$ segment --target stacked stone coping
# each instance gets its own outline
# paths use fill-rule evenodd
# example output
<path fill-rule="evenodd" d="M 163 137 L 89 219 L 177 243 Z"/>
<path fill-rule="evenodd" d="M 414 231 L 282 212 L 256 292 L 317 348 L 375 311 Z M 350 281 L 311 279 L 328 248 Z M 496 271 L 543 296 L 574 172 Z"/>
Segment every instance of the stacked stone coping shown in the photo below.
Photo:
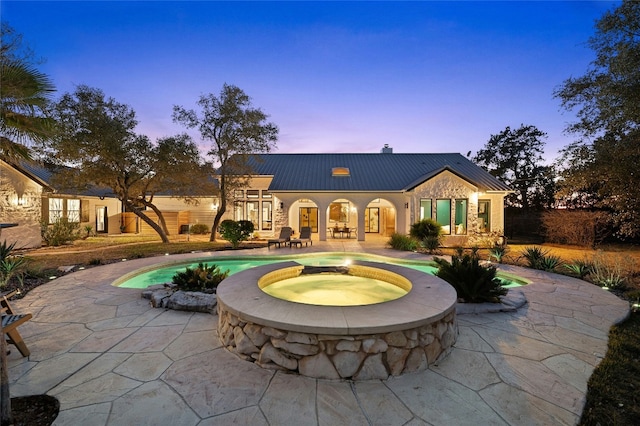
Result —
<path fill-rule="evenodd" d="M 448 354 L 456 340 L 458 332 L 455 309 L 456 295 L 454 288 L 435 276 L 400 266 L 361 261 L 357 261 L 349 268 L 377 274 L 377 277 L 396 275 L 412 285 L 407 295 L 395 300 L 373 305 L 343 307 L 307 305 L 281 300 L 268 295 L 260 290 L 257 282 L 263 277 L 275 281 L 298 275 L 303 267 L 295 262 L 284 262 L 250 269 L 227 278 L 218 288 L 218 335 L 227 349 L 241 358 L 267 369 L 279 369 L 315 378 L 362 380 L 382 379 L 410 372 L 423 370 Z"/>

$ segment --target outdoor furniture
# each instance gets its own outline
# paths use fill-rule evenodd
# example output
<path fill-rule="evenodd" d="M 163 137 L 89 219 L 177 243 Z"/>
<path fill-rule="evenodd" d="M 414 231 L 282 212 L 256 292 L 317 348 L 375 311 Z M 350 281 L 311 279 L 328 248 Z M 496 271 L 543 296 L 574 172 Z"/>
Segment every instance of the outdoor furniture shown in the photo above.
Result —
<path fill-rule="evenodd" d="M 312 246 L 312 244 L 311 235 L 312 231 L 311 227 L 302 227 L 300 231 L 300 236 L 297 238 L 289 240 L 289 244 L 290 248 L 294 245 L 302 247 L 302 243 L 306 243 L 305 244 L 306 247 L 310 242 Z"/>
<path fill-rule="evenodd" d="M 7 342 L 16 346 L 22 355 L 26 357 L 30 355 L 30 352 L 23 340 L 17 329 L 18 326 L 33 318 L 31 313 L 21 314 L 16 314 L 13 310 L 8 300 L 7 296 L 12 296 L 16 292 L 12 292 L 7 294 L 4 294 L 0 300 L 2 332 L 7 335 Z"/>
<path fill-rule="evenodd" d="M 270 239 L 267 241 L 267 245 L 268 249 L 269 249 L 271 245 L 276 245 L 279 249 L 284 242 L 285 246 L 286 244 L 290 239 L 292 232 L 292 228 L 290 227 L 283 227 L 280 232 L 280 233 L 279 237 L 274 239 Z"/>
<path fill-rule="evenodd" d="M 328 228 L 332 236 L 332 238 L 351 238 L 351 233 L 355 234 L 356 230 L 355 228 L 343 227 L 335 227 L 331 228 Z"/>

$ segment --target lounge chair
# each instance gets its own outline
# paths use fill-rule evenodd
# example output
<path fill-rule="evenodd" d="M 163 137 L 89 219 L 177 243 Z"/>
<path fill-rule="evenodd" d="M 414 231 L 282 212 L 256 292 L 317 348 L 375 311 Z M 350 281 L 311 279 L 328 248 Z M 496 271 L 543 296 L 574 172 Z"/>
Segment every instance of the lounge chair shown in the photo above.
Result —
<path fill-rule="evenodd" d="M 302 227 L 300 231 L 300 235 L 298 238 L 292 239 L 289 242 L 290 249 L 293 245 L 298 245 L 301 247 L 304 242 L 306 247 L 310 242 L 312 246 L 311 233 L 312 232 L 311 227 Z"/>
<path fill-rule="evenodd" d="M 284 242 L 285 246 L 287 242 L 289 242 L 292 232 L 292 228 L 288 227 L 283 227 L 280 232 L 280 234 L 278 238 L 274 239 L 269 239 L 267 243 L 268 245 L 268 249 L 269 249 L 271 245 L 276 245 L 279 249 Z"/>
<path fill-rule="evenodd" d="M 7 342 L 16 346 L 22 355 L 26 357 L 30 355 L 30 352 L 23 340 L 17 329 L 18 326 L 31 319 L 32 315 L 31 313 L 21 314 L 16 314 L 11 307 L 6 295 L 3 295 L 0 299 L 2 332 L 7 335 Z"/>

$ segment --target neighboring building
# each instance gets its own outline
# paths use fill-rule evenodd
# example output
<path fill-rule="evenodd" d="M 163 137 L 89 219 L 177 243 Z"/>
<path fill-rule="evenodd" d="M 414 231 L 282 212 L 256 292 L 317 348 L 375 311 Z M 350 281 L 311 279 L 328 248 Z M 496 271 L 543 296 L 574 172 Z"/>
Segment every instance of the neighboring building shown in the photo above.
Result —
<path fill-rule="evenodd" d="M 379 154 L 262 154 L 251 157 L 251 167 L 255 171 L 248 186 L 231 194 L 224 219 L 249 220 L 254 223 L 257 237 L 267 238 L 278 234 L 282 226 L 291 226 L 297 233 L 303 226 L 310 226 L 317 240 L 325 240 L 335 237 L 350 237 L 365 242 L 367 235 L 389 236 L 395 232 L 407 234 L 412 224 L 424 218 L 433 218 L 443 226 L 446 244 L 465 244 L 470 236 L 478 234 L 501 233 L 504 228 L 504 198 L 512 189 L 460 154 L 396 154 L 386 145 Z M 0 239 L 10 243 L 17 240 L 20 247 L 40 246 L 40 222 L 53 223 L 57 217 L 65 217 L 91 227 L 98 233 L 155 233 L 150 227 L 129 212 L 124 212 L 122 204 L 106 191 L 96 191 L 75 195 L 58 193 L 50 184 L 51 172 L 44 167 L 24 164 L 17 166 L 0 161 L 0 223 L 19 223 L 16 227 L 3 229 Z M 176 197 L 154 196 L 154 202 L 165 215 L 170 234 L 176 234 L 196 223 L 212 224 L 219 201 L 214 198 L 201 198 L 197 204 L 189 204 Z"/>

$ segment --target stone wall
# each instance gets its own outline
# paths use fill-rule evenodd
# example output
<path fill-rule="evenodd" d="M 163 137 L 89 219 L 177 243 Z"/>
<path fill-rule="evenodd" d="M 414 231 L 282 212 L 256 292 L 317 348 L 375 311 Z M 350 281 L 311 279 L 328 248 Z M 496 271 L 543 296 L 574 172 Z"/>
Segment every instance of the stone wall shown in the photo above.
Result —
<path fill-rule="evenodd" d="M 378 334 L 347 336 L 309 334 L 283 330 L 244 321 L 224 309 L 218 303 L 218 336 L 228 350 L 245 360 L 255 363 L 263 368 L 285 370 L 313 378 L 362 380 L 383 379 L 405 373 L 423 370 L 448 354 L 458 335 L 455 308 L 438 321 L 415 328 Z"/>
<path fill-rule="evenodd" d="M 41 217 L 41 208 L 42 186 L 36 183 L 14 169 L 1 162 L 0 177 L 0 223 L 16 223 L 19 226 L 3 229 L 0 234 L 0 242 L 5 241 L 9 244 L 16 243 L 16 248 L 25 248 L 38 247 L 42 244 L 40 223 Z"/>

